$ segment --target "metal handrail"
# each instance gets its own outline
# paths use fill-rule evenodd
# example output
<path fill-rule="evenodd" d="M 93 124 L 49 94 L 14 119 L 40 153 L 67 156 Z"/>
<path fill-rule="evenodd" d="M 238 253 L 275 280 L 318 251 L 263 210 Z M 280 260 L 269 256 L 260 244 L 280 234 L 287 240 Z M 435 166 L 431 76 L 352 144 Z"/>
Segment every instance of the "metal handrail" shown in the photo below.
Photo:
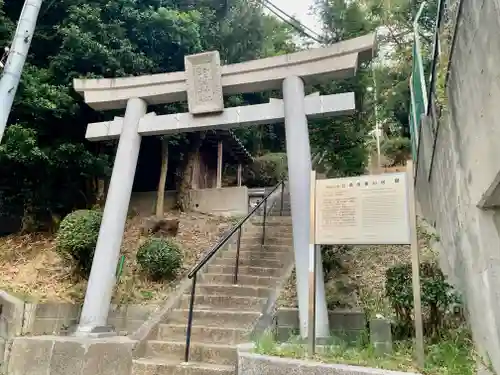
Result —
<path fill-rule="evenodd" d="M 186 342 L 184 359 L 185 363 L 189 361 L 193 315 L 197 277 L 198 271 L 200 271 L 207 263 L 229 240 L 238 230 L 237 249 L 235 262 L 234 285 L 238 282 L 239 263 L 241 236 L 241 231 L 242 227 L 255 212 L 264 204 L 263 226 L 261 243 L 264 247 L 265 241 L 267 208 L 267 203 L 270 196 L 281 186 L 281 197 L 280 216 L 283 216 L 283 201 L 285 185 L 285 181 L 282 180 L 242 219 L 200 260 L 196 266 L 194 266 L 188 274 L 188 278 L 192 280 L 191 294 L 190 299 L 186 332 Z"/>

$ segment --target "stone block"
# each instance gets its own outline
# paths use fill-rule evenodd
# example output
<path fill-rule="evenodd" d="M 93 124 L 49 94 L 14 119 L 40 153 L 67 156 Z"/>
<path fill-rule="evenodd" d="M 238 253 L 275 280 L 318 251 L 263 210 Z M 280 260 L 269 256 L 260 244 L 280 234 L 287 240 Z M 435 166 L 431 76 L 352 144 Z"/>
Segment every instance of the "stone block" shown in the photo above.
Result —
<path fill-rule="evenodd" d="M 341 331 L 364 330 L 366 327 L 366 320 L 365 316 L 363 312 L 359 310 L 334 310 L 328 312 L 329 319 L 330 329 L 334 331 Z"/>
<path fill-rule="evenodd" d="M 8 375 L 34 375 L 49 374 L 51 357 L 54 346 L 54 340 L 45 338 L 36 339 L 23 337 L 14 339 L 11 350 L 8 366 Z"/>
<path fill-rule="evenodd" d="M 34 320 L 30 327 L 26 327 L 25 332 L 34 335 L 49 335 L 53 334 L 58 335 L 63 333 L 78 323 L 78 319 L 71 319 L 67 317 L 63 317 L 61 318 L 38 318 Z"/>
<path fill-rule="evenodd" d="M 220 112 L 224 111 L 224 106 L 222 90 L 221 69 L 220 55 L 217 50 L 212 52 L 206 52 L 185 57 L 186 78 L 189 113 L 194 114 L 204 114 Z"/>
<path fill-rule="evenodd" d="M 88 350 L 86 354 L 83 370 L 81 375 L 129 375 L 132 365 L 132 352 L 134 341 L 123 338 L 118 340 L 114 339 L 106 340 L 101 340 L 101 342 L 96 342 L 88 346 Z"/>
<path fill-rule="evenodd" d="M 54 340 L 53 345 L 52 354 L 50 360 L 50 375 L 81 375 L 83 367 L 85 356 L 86 347 L 80 342 L 67 340 L 61 341 Z"/>
<path fill-rule="evenodd" d="M 9 338 L 13 337 L 22 333 L 23 319 L 24 303 L 25 302 L 3 291 L 0 291 L 0 304 L 1 308 L 0 319 L 0 337 L 5 338 Z"/>
<path fill-rule="evenodd" d="M 211 214 L 239 216 L 244 216 L 248 214 L 248 191 L 247 187 L 243 186 L 241 187 L 231 187 L 202 189 L 193 189 L 189 191 L 192 210 L 203 213 Z"/>
<path fill-rule="evenodd" d="M 372 319 L 370 322 L 370 341 L 378 355 L 384 355 L 392 353 L 392 339 L 391 322 L 387 320 L 383 319 Z"/>
<path fill-rule="evenodd" d="M 19 337 L 14 340 L 11 352 L 11 358 L 8 365 L 8 375 L 14 375 L 129 375 L 132 364 L 132 351 L 135 341 L 124 337 L 92 338 L 49 336 L 38 336 L 36 337 Z"/>
<path fill-rule="evenodd" d="M 364 313 L 359 310 L 343 310 L 333 310 L 328 312 L 330 329 L 332 334 L 347 341 L 351 342 L 356 341 L 366 328 L 366 319 Z M 297 308 L 281 308 L 278 310 L 277 321 L 278 328 L 277 333 L 277 339 L 280 341 L 286 341 L 291 337 L 299 334 L 299 317 Z"/>
<path fill-rule="evenodd" d="M 36 304 L 35 317 L 38 318 L 65 318 L 74 319 L 78 318 L 82 306 L 78 305 L 65 303 L 54 303 L 48 302 L 46 303 L 40 303 Z"/>

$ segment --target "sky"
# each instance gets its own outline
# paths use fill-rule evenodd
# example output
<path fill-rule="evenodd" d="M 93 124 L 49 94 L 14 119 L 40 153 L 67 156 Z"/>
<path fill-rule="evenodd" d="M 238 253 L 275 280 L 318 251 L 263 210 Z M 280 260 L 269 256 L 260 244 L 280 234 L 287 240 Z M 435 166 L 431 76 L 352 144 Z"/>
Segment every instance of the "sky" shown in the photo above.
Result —
<path fill-rule="evenodd" d="M 309 9 L 313 4 L 315 0 L 269 0 L 276 6 L 291 16 L 295 16 L 301 23 L 310 28 L 320 34 L 320 25 L 316 17 L 311 15 Z"/>

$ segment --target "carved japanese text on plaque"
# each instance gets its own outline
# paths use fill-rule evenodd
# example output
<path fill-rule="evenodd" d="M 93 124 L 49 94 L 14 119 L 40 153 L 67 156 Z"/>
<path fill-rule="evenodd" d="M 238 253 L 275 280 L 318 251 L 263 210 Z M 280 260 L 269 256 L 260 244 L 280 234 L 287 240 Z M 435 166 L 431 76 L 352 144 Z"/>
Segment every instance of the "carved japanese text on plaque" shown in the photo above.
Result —
<path fill-rule="evenodd" d="M 382 175 L 320 180 L 316 180 L 316 244 L 410 244 L 410 229 L 407 181 L 405 173 L 395 173 Z"/>
<path fill-rule="evenodd" d="M 186 78 L 187 86 L 188 105 L 190 113 L 195 114 L 207 114 L 220 112 L 224 110 L 224 106 L 222 90 L 220 57 L 219 53 L 217 51 L 198 54 L 185 57 Z"/>

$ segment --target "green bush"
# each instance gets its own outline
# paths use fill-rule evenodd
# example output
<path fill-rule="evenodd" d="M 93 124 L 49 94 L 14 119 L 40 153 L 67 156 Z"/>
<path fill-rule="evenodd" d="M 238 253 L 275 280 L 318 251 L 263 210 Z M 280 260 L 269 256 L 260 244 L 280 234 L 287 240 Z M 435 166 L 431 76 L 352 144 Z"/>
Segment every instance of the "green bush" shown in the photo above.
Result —
<path fill-rule="evenodd" d="M 253 164 L 245 171 L 244 180 L 244 184 L 248 187 L 261 187 L 274 186 L 280 181 L 286 178 L 288 174 L 286 153 L 269 153 L 255 159 Z"/>
<path fill-rule="evenodd" d="M 150 278 L 155 281 L 172 279 L 178 270 L 182 265 L 183 260 L 182 253 L 178 245 L 170 239 L 154 238 L 155 237 L 149 239 L 143 244 L 140 247 L 136 255 L 138 263 L 142 269 L 148 276 Z"/>
<path fill-rule="evenodd" d="M 95 210 L 78 210 L 69 214 L 61 221 L 57 235 L 56 244 L 56 249 L 61 255 L 74 261 L 76 270 L 83 276 L 88 276 L 90 272 L 91 266 L 102 218 L 102 212 Z"/>
<path fill-rule="evenodd" d="M 421 293 L 424 329 L 427 336 L 432 337 L 436 337 L 443 329 L 456 323 L 453 310 L 455 305 L 460 303 L 460 299 L 458 295 L 446 281 L 444 275 L 436 263 L 426 262 L 420 265 Z M 412 270 L 411 264 L 404 264 L 389 268 L 386 272 L 386 294 L 396 315 L 396 335 L 402 338 L 410 337 L 413 333 L 413 311 L 414 305 L 413 301 Z"/>
<path fill-rule="evenodd" d="M 381 152 L 386 156 L 391 159 L 394 165 L 400 165 L 405 164 L 406 160 L 410 159 L 411 151 L 411 143 L 410 139 L 402 137 L 394 137 L 396 138 L 391 138 L 384 141 L 381 147 Z"/>

